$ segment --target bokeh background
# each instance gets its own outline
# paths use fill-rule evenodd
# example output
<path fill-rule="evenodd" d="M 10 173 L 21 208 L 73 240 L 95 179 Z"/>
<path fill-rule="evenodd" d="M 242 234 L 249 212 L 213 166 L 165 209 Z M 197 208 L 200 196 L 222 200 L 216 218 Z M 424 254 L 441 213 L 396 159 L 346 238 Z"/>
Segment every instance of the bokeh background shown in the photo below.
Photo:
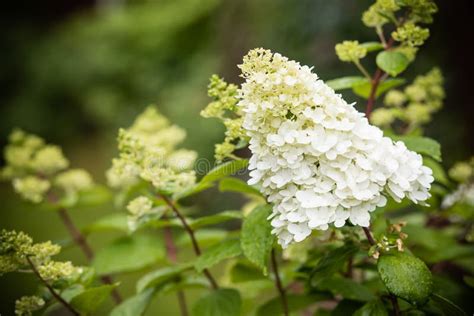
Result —
<path fill-rule="evenodd" d="M 121 0 L 44 0 L 35 2 L 21 1 L 3 3 L 0 12 L 0 143 L 3 149 L 10 130 L 16 126 L 41 135 L 49 141 L 61 145 L 74 166 L 89 169 L 98 182 L 104 183 L 104 173 L 115 153 L 115 137 L 119 127 L 131 124 L 133 117 L 149 104 L 154 104 L 175 123 L 186 129 L 189 134 L 184 146 L 198 151 L 200 156 L 212 160 L 213 144 L 223 139 L 223 129 L 218 122 L 198 117 L 200 110 L 207 104 L 206 87 L 210 74 L 217 73 L 229 81 L 240 82 L 237 66 L 248 49 L 259 47 L 269 48 L 314 67 L 319 76 L 326 80 L 357 73 L 351 65 L 339 62 L 334 53 L 334 45 L 344 39 L 375 40 L 373 31 L 365 28 L 360 21 L 361 13 L 371 4 L 369 0 Z M 446 79 L 447 98 L 444 106 L 427 129 L 427 135 L 440 141 L 443 149 L 443 164 L 448 167 L 458 160 L 466 159 L 474 153 L 474 112 L 471 77 L 474 72 L 474 60 L 470 46 L 473 32 L 470 15 L 474 12 L 474 2 L 469 0 L 437 1 L 440 9 L 431 28 L 431 37 L 420 53 L 416 62 L 404 75 L 409 81 L 417 74 L 426 72 L 436 65 L 442 69 Z M 0 185 L 0 228 L 25 230 L 38 240 L 50 239 L 60 240 L 66 233 L 55 214 L 39 210 L 19 200 L 7 182 Z M 11 315 L 14 300 L 20 296 L 31 293 L 34 282 L 29 275 L 7 275 L 0 279 L 0 315 Z M 209 213 L 238 206 L 240 201 L 234 196 L 216 198 L 210 191 L 196 201 L 199 209 Z M 99 209 L 74 211 L 72 215 L 79 225 L 116 210 L 111 206 Z M 156 300 L 148 315 L 173 315 L 176 307 L 167 297 Z M 85 261 L 76 249 L 66 249 L 63 256 L 79 264 Z M 100 236 L 90 238 L 94 247 L 99 247 L 114 236 Z M 362 110 L 365 103 L 349 92 L 344 94 L 348 100 L 358 101 Z M 118 278 L 126 285 L 137 276 L 132 274 Z"/>

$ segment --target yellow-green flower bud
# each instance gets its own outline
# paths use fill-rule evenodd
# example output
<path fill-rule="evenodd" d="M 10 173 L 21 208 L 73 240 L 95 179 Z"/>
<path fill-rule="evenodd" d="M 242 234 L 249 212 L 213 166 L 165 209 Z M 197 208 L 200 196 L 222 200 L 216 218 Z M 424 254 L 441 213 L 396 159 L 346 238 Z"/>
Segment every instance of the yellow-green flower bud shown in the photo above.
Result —
<path fill-rule="evenodd" d="M 41 298 L 37 296 L 24 296 L 15 301 L 15 315 L 20 316 L 30 316 L 34 314 L 32 313 L 38 310 L 39 310 L 45 305 L 45 301 Z"/>
<path fill-rule="evenodd" d="M 405 88 L 405 93 L 411 101 L 420 102 L 426 99 L 427 95 L 426 91 L 422 86 L 414 84 L 410 85 Z"/>
<path fill-rule="evenodd" d="M 344 41 L 336 45 L 335 50 L 338 57 L 341 61 L 348 62 L 357 62 L 361 59 L 365 57 L 367 53 L 367 49 L 360 45 L 358 41 Z"/>
<path fill-rule="evenodd" d="M 422 104 L 418 103 L 410 103 L 407 107 L 405 111 L 405 117 L 407 121 L 413 124 L 423 124 L 429 122 L 431 118 L 431 109 L 428 107 Z"/>
<path fill-rule="evenodd" d="M 395 119 L 396 118 L 392 109 L 382 108 L 378 108 L 373 111 L 370 118 L 371 123 L 378 126 L 383 127 L 389 126 Z"/>
<path fill-rule="evenodd" d="M 88 189 L 93 186 L 93 182 L 92 178 L 88 172 L 82 169 L 72 169 L 61 173 L 57 175 L 54 181 L 54 184 L 59 187 L 63 190 L 68 194 L 74 194 L 80 191 Z"/>
<path fill-rule="evenodd" d="M 454 180 L 461 183 L 466 182 L 469 178 L 473 177 L 474 173 L 473 166 L 467 162 L 457 162 L 449 171 L 449 176 Z"/>
<path fill-rule="evenodd" d="M 424 41 L 429 37 L 429 29 L 420 27 L 411 22 L 408 22 L 401 26 L 396 29 L 396 31 L 392 32 L 392 37 L 397 41 L 401 42 L 405 45 L 413 47 L 419 46 L 423 45 Z"/>
<path fill-rule="evenodd" d="M 76 267 L 73 266 L 71 262 L 62 262 L 50 261 L 36 267 L 42 279 L 49 282 L 53 282 L 61 279 L 68 278 L 78 271 Z"/>
<path fill-rule="evenodd" d="M 385 105 L 389 106 L 398 107 L 402 106 L 405 102 L 406 102 L 407 98 L 405 94 L 399 90 L 390 90 L 385 96 L 384 101 Z"/>
<path fill-rule="evenodd" d="M 25 199 L 35 203 L 39 203 L 43 201 L 45 193 L 50 189 L 50 182 L 35 176 L 27 176 L 23 178 L 17 178 L 13 180 L 13 184 L 14 190 L 18 193 Z"/>
<path fill-rule="evenodd" d="M 224 142 L 224 143 L 215 145 L 215 158 L 218 162 L 222 162 L 226 158 L 231 157 L 234 150 L 236 149 L 234 144 L 228 142 Z"/>
<path fill-rule="evenodd" d="M 185 149 L 181 149 L 172 153 L 167 157 L 167 161 L 166 162 L 167 166 L 175 171 L 183 171 L 188 170 L 192 168 L 194 163 L 197 158 L 197 153 L 194 151 Z"/>
<path fill-rule="evenodd" d="M 153 206 L 153 202 L 147 197 L 143 196 L 139 196 L 128 203 L 127 208 L 128 211 L 133 215 L 138 217 L 148 213 L 152 210 Z"/>
<path fill-rule="evenodd" d="M 30 166 L 33 170 L 39 173 L 48 175 L 64 169 L 68 167 L 69 162 L 64 156 L 60 147 L 53 145 L 46 145 L 46 146 L 37 151 L 32 160 Z"/>

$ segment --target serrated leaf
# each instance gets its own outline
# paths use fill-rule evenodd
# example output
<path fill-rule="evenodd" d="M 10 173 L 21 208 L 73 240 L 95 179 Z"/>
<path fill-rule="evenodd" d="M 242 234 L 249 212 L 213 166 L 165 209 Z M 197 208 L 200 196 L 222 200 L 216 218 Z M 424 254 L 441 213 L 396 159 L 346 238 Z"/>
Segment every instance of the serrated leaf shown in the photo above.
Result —
<path fill-rule="evenodd" d="M 259 190 L 254 187 L 249 185 L 245 182 L 239 179 L 235 178 L 223 178 L 219 183 L 219 187 L 218 187 L 221 192 L 236 192 L 245 194 L 256 195 L 254 196 L 262 197 L 262 195 Z"/>
<path fill-rule="evenodd" d="M 395 141 L 401 141 L 405 144 L 407 148 L 420 154 L 428 156 L 438 161 L 442 161 L 441 154 L 441 146 L 437 141 L 427 137 L 415 136 L 394 136 L 396 135 L 390 137 Z"/>
<path fill-rule="evenodd" d="M 126 214 L 118 213 L 116 214 L 110 214 L 100 218 L 83 229 L 83 233 L 100 232 L 116 231 L 123 232 L 128 232 L 127 218 Z"/>
<path fill-rule="evenodd" d="M 309 306 L 319 301 L 330 299 L 328 295 L 319 294 L 313 295 L 304 295 L 290 294 L 286 296 L 288 307 L 289 312 L 296 312 Z M 282 297 L 278 296 L 271 299 L 258 308 L 257 312 L 257 316 L 279 315 L 283 315 L 283 311 L 281 298 Z"/>
<path fill-rule="evenodd" d="M 239 292 L 233 289 L 218 289 L 200 298 L 194 305 L 192 311 L 192 316 L 240 316 L 241 304 L 241 298 Z"/>
<path fill-rule="evenodd" d="M 198 272 L 202 272 L 203 270 L 211 267 L 225 259 L 234 257 L 239 256 L 242 252 L 240 245 L 240 241 L 237 239 L 230 239 L 222 242 L 206 250 L 202 255 L 198 257 L 194 266 Z"/>
<path fill-rule="evenodd" d="M 221 229 L 203 229 L 195 231 L 195 236 L 198 242 L 201 247 L 207 247 L 217 243 L 224 239 L 228 235 L 228 231 Z M 191 240 L 188 234 L 183 234 L 177 238 L 176 243 L 177 247 L 191 246 Z"/>
<path fill-rule="evenodd" d="M 270 205 L 263 205 L 256 208 L 244 219 L 241 232 L 241 246 L 244 254 L 253 264 L 262 269 L 264 274 L 267 275 L 267 263 L 274 241 L 274 237 L 271 233 L 272 228 L 268 216 L 270 215 L 272 208 Z"/>
<path fill-rule="evenodd" d="M 354 85 L 359 84 L 367 80 L 366 79 L 366 78 L 359 76 L 346 76 L 348 77 L 343 77 L 335 79 L 330 80 L 326 82 L 327 85 L 336 91 L 340 90 L 349 89 L 353 87 Z"/>
<path fill-rule="evenodd" d="M 347 244 L 343 246 L 332 250 L 327 253 L 318 263 L 311 273 L 311 282 L 312 286 L 316 286 L 325 278 L 330 277 L 336 272 L 346 265 L 348 260 L 352 256 L 358 251 L 358 247 L 352 244 Z"/>
<path fill-rule="evenodd" d="M 322 290 L 327 290 L 336 295 L 337 294 L 342 295 L 346 299 L 358 301 L 370 301 L 375 299 L 375 295 L 365 286 L 350 279 L 334 276 L 336 277 L 325 278 L 318 284 L 318 288 Z"/>
<path fill-rule="evenodd" d="M 193 219 L 195 220 L 190 221 L 189 226 L 193 229 L 195 230 L 206 226 L 218 224 L 223 222 L 242 218 L 242 212 L 240 211 L 224 211 L 213 215 L 207 216 L 199 218 Z"/>
<path fill-rule="evenodd" d="M 97 253 L 93 262 L 93 266 L 98 274 L 110 274 L 140 270 L 164 258 L 164 248 L 161 239 L 155 236 L 142 234 L 136 234 L 131 236 L 121 237 L 99 251 Z"/>
<path fill-rule="evenodd" d="M 219 165 L 210 171 L 202 178 L 201 183 L 211 183 L 228 176 L 235 174 L 248 166 L 248 159 L 241 159 L 239 160 L 235 160 L 223 163 L 224 164 Z"/>
<path fill-rule="evenodd" d="M 139 293 L 151 287 L 156 288 L 161 286 L 175 279 L 182 273 L 187 270 L 191 269 L 194 266 L 190 263 L 174 266 L 161 268 L 146 274 L 137 281 L 136 288 L 137 292 Z"/>
<path fill-rule="evenodd" d="M 402 53 L 395 51 L 383 51 L 378 54 L 376 58 L 376 63 L 378 67 L 393 77 L 396 76 L 405 70 L 408 66 L 410 62 L 408 58 Z"/>
<path fill-rule="evenodd" d="M 239 283 L 251 281 L 258 280 L 266 279 L 266 277 L 262 275 L 262 272 L 252 264 L 246 261 L 241 260 L 234 263 L 230 269 L 230 279 L 232 283 Z"/>
<path fill-rule="evenodd" d="M 150 288 L 125 300 L 121 304 L 117 306 L 111 311 L 110 316 L 140 316 L 144 314 L 150 303 L 155 293 L 155 289 Z"/>
<path fill-rule="evenodd" d="M 467 314 L 458 306 L 451 301 L 444 297 L 436 293 L 431 296 L 431 299 L 435 304 L 445 315 L 454 316 L 467 316 Z"/>
<path fill-rule="evenodd" d="M 377 263 L 377 268 L 382 281 L 390 292 L 399 297 L 415 305 L 421 305 L 426 303 L 433 290 L 433 282 L 431 273 L 424 262 L 417 258 L 403 252 L 395 252 L 381 255 Z"/>
<path fill-rule="evenodd" d="M 382 49 L 385 47 L 379 42 L 366 42 L 359 45 L 363 47 L 367 50 L 367 52 L 377 51 Z"/>
<path fill-rule="evenodd" d="M 367 303 L 359 309 L 354 313 L 354 316 L 388 316 L 388 313 L 383 303 L 378 299 L 374 300 Z"/>
<path fill-rule="evenodd" d="M 71 306 L 82 314 L 90 314 L 100 307 L 100 306 L 110 294 L 117 284 L 111 285 L 104 285 L 87 289 L 72 298 L 70 302 Z"/>
<path fill-rule="evenodd" d="M 388 79 L 381 82 L 377 87 L 375 96 L 378 97 L 385 92 L 391 89 L 401 85 L 405 83 L 405 80 L 401 78 L 396 78 L 392 79 Z M 355 94 L 366 99 L 369 97 L 371 90 L 372 86 L 369 80 L 365 79 L 358 83 L 354 84 L 353 89 L 352 89 Z"/>

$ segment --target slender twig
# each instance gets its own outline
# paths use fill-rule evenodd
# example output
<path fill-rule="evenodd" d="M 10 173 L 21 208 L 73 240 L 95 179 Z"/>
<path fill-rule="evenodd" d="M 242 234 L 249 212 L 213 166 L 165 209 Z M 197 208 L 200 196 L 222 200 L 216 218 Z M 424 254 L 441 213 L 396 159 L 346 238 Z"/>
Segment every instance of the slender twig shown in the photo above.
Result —
<path fill-rule="evenodd" d="M 397 297 L 395 295 L 391 294 L 390 295 L 390 300 L 392 304 L 395 316 L 399 316 L 400 314 L 400 310 Z"/>
<path fill-rule="evenodd" d="M 282 284 L 279 273 L 277 261 L 275 251 L 276 250 L 272 249 L 271 254 L 271 260 L 274 273 L 275 277 L 275 284 L 278 290 L 281 300 L 283 310 L 283 314 L 286 316 L 290 315 L 289 314 L 288 302 L 287 301 L 286 292 Z"/>
<path fill-rule="evenodd" d="M 370 75 L 363 65 L 357 60 L 358 61 L 354 61 L 354 63 L 356 66 L 361 72 L 369 81 L 371 80 L 371 76 Z"/>
<path fill-rule="evenodd" d="M 366 117 L 369 119 L 375 102 L 377 89 L 384 76 L 384 72 L 379 68 L 378 67 L 374 74 L 371 81 L 371 88 L 368 99 L 366 109 Z M 390 40 L 386 43 L 385 47 L 385 51 L 386 50 L 390 49 L 393 45 L 394 43 L 394 39 L 390 37 Z"/>
<path fill-rule="evenodd" d="M 59 216 L 69 232 L 74 241 L 80 248 L 86 257 L 89 262 L 94 258 L 94 253 L 93 249 L 92 249 L 84 236 L 81 232 L 75 225 L 65 208 L 61 208 L 58 212 Z M 114 300 L 117 304 L 123 302 L 120 294 L 116 288 L 114 288 L 111 293 Z M 113 284 L 114 282 L 110 276 L 106 275 L 101 277 L 101 281 L 106 284 Z"/>
<path fill-rule="evenodd" d="M 387 46 L 387 42 L 385 38 L 385 36 L 383 30 L 381 26 L 377 26 L 376 28 L 376 32 L 384 48 L 388 47 Z"/>
<path fill-rule="evenodd" d="M 74 315 L 80 316 L 80 313 L 76 311 L 73 307 L 60 296 L 45 279 L 43 279 L 41 275 L 30 258 L 31 257 L 27 256 L 26 259 L 31 268 L 33 272 L 44 285 L 55 299 Z"/>
<path fill-rule="evenodd" d="M 347 271 L 345 275 L 349 278 L 353 279 L 353 268 L 354 256 L 350 256 L 347 263 Z"/>
<path fill-rule="evenodd" d="M 158 194 L 165 202 L 171 209 L 181 222 L 183 227 L 189 236 L 191 240 L 194 251 L 196 256 L 200 256 L 202 252 L 195 236 L 194 230 L 190 227 L 185 218 L 178 209 L 173 201 L 166 196 L 162 194 Z M 204 269 L 203 272 L 209 281 L 213 289 L 218 289 L 217 283 L 213 277 L 208 269 Z"/>
<path fill-rule="evenodd" d="M 172 263 L 176 263 L 177 261 L 177 249 L 175 244 L 173 240 L 172 232 L 170 227 L 165 227 L 164 230 L 164 236 L 166 249 L 168 258 Z M 187 307 L 186 298 L 183 291 L 178 289 L 177 293 L 177 297 L 181 315 L 184 316 L 188 316 L 188 311 Z"/>
<path fill-rule="evenodd" d="M 370 245 L 375 245 L 376 243 L 369 228 L 367 227 L 362 227 L 365 234 Z"/>

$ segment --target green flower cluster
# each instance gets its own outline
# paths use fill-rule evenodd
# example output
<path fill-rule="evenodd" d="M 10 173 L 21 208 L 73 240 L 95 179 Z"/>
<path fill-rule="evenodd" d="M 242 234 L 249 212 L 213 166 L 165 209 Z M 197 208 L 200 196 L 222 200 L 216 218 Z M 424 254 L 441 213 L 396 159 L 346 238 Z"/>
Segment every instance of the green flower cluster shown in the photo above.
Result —
<path fill-rule="evenodd" d="M 134 199 L 128 203 L 127 208 L 129 212 L 128 219 L 128 226 L 131 231 L 135 231 L 141 224 L 146 223 L 151 219 L 157 219 L 161 217 L 167 209 L 164 205 L 154 207 L 153 201 L 149 198 L 145 196 L 139 196 Z"/>
<path fill-rule="evenodd" d="M 208 95 L 214 100 L 206 106 L 206 108 L 201 111 L 201 116 L 208 118 L 217 118 L 222 121 L 226 128 L 225 137 L 224 142 L 215 146 L 215 157 L 218 162 L 220 162 L 227 158 L 237 158 L 232 154 L 235 150 L 245 145 L 248 140 L 244 130 L 242 128 L 242 121 L 241 114 L 237 106 L 238 100 L 237 95 L 238 89 L 236 85 L 227 83 L 221 78 L 214 74 L 210 79 L 210 83 L 208 87 Z"/>
<path fill-rule="evenodd" d="M 368 10 L 363 13 L 362 20 L 366 26 L 371 27 L 379 28 L 390 21 L 395 22 L 397 21 L 397 12 L 406 7 L 408 13 L 407 22 L 420 23 L 432 23 L 433 19 L 433 14 L 437 12 L 437 7 L 433 0 L 377 0 L 374 4 L 369 7 Z"/>
<path fill-rule="evenodd" d="M 179 191 L 194 184 L 196 179 L 195 174 L 191 169 L 197 156 L 196 152 L 184 149 L 176 149 L 177 145 L 185 139 L 186 135 L 185 131 L 176 125 L 171 125 L 169 121 L 154 108 L 151 106 L 138 116 L 130 128 L 120 130 L 118 138 L 119 157 L 112 160 L 112 168 L 107 171 L 107 178 L 110 185 L 116 188 L 126 188 L 138 183 L 141 179 L 151 183 L 158 190 L 164 192 L 174 192 Z"/>
<path fill-rule="evenodd" d="M 0 275 L 11 272 L 32 268 L 28 260 L 32 262 L 44 280 L 51 281 L 67 278 L 79 271 L 78 268 L 73 267 L 70 262 L 57 262 L 52 260 L 51 257 L 58 254 L 61 250 L 60 246 L 53 244 L 49 241 L 41 243 L 33 243 L 32 238 L 22 232 L 1 230 L 0 235 Z"/>
<path fill-rule="evenodd" d="M 420 27 L 416 25 L 412 22 L 408 22 L 397 28 L 396 31 L 392 32 L 392 37 L 397 41 L 401 42 L 405 46 L 414 47 L 421 46 L 429 36 L 429 29 Z"/>
<path fill-rule="evenodd" d="M 392 90 L 387 93 L 384 100 L 385 107 L 374 110 L 371 116 L 371 122 L 376 125 L 383 127 L 389 127 L 395 120 L 399 120 L 405 123 L 409 129 L 415 128 L 427 123 L 431 120 L 432 115 L 442 107 L 445 94 L 443 86 L 444 79 L 439 68 L 434 68 L 426 74 L 417 77 L 412 84 L 407 86 L 404 91 L 396 90 Z"/>
<path fill-rule="evenodd" d="M 449 176 L 454 180 L 460 183 L 468 182 L 469 180 L 474 179 L 474 157 L 471 158 L 471 159 L 467 161 L 457 162 L 449 171 Z"/>
<path fill-rule="evenodd" d="M 88 173 L 81 169 L 65 170 L 69 167 L 69 162 L 65 157 L 60 147 L 46 143 L 43 139 L 35 135 L 16 129 L 9 135 L 9 143 L 4 150 L 4 154 L 6 165 L 1 172 L 3 179 L 11 180 L 15 191 L 21 195 L 24 199 L 35 203 L 39 203 L 43 201 L 47 193 L 52 189 L 57 189 L 67 196 L 77 195 L 79 191 L 89 188 L 93 185 L 92 179 Z"/>
<path fill-rule="evenodd" d="M 37 296 L 24 296 L 15 301 L 15 315 L 22 316 L 29 316 L 33 315 L 33 312 L 39 310 L 45 305 L 45 301 L 41 298 Z"/>
<path fill-rule="evenodd" d="M 335 48 L 336 53 L 339 59 L 344 62 L 357 62 L 361 59 L 365 57 L 367 53 L 367 49 L 360 45 L 358 41 L 344 41 L 336 45 Z"/>

